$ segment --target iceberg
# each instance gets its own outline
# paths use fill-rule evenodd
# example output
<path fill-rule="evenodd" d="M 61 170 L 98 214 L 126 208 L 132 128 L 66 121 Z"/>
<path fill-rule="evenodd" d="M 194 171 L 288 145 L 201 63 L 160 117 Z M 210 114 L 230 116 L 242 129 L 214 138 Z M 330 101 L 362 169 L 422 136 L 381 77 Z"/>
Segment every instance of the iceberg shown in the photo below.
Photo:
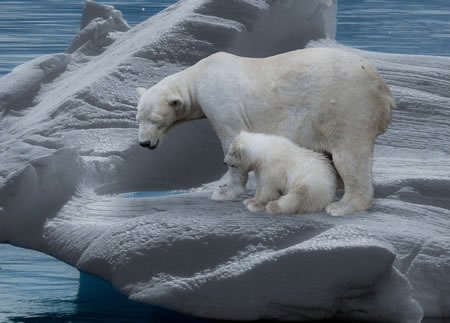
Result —
<path fill-rule="evenodd" d="M 345 319 L 391 322 L 419 322 L 424 318 L 450 318 L 450 179 L 449 114 L 450 58 L 442 57 L 400 55 L 357 51 L 376 65 L 396 97 L 398 106 L 389 131 L 378 139 L 374 157 L 375 198 L 373 207 L 368 211 L 341 218 L 328 217 L 325 213 L 296 216 L 273 216 L 249 213 L 240 201 L 217 202 L 210 199 L 211 190 L 225 171 L 220 143 L 206 120 L 187 123 L 176 127 L 156 151 L 143 150 L 137 143 L 137 124 L 134 118 L 137 101 L 136 87 L 151 85 L 217 51 L 226 51 L 247 56 L 260 57 L 309 46 L 342 46 L 333 41 L 336 30 L 336 0 L 239 0 L 230 5 L 218 0 L 189 0 L 181 1 L 131 29 L 117 9 L 87 0 L 80 31 L 66 52 L 38 58 L 15 69 L 0 81 L 0 242 L 42 251 L 74 266 L 82 271 L 102 278 L 133 300 L 205 318 L 243 320 L 271 319 L 294 320 Z M 138 197 L 124 192 L 185 190 L 189 192 L 170 196 Z"/>

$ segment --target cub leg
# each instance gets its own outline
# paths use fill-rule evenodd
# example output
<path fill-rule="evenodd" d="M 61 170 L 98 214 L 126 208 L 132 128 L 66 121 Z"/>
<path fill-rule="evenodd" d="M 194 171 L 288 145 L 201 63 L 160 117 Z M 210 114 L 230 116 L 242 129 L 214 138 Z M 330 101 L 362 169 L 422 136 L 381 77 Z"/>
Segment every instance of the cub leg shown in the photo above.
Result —
<path fill-rule="evenodd" d="M 246 203 L 246 205 L 249 211 L 254 212 L 262 211 L 265 209 L 268 202 L 279 198 L 280 194 L 275 190 L 272 189 L 267 185 L 260 187 L 259 191 L 255 197 L 255 198 L 249 200 L 252 200 Z"/>
<path fill-rule="evenodd" d="M 266 209 L 268 213 L 273 215 L 278 214 L 289 214 L 304 213 L 322 211 L 325 207 L 329 200 L 326 203 L 322 196 L 316 196 L 324 193 L 320 192 L 321 191 L 313 192 L 306 185 L 302 185 L 285 195 L 281 196 L 278 200 L 272 201 L 267 204 Z"/>
<path fill-rule="evenodd" d="M 254 197 L 253 198 L 245 199 L 243 202 L 244 205 L 247 206 L 252 203 L 254 203 L 258 201 L 260 194 L 260 190 L 259 185 L 256 189 L 256 192 Z"/>

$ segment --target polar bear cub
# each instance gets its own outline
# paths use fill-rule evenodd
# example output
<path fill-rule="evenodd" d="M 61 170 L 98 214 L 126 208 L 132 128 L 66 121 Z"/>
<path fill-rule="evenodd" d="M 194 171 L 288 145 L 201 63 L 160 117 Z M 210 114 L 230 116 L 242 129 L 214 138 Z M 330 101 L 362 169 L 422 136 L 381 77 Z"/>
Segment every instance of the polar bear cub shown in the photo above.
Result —
<path fill-rule="evenodd" d="M 243 131 L 234 139 L 224 160 L 228 166 L 247 172 L 254 171 L 256 179 L 256 196 L 243 201 L 246 206 L 252 213 L 266 209 L 269 214 L 290 214 L 322 211 L 334 198 L 336 190 L 336 176 L 334 168 L 328 158 L 322 154 L 300 147 L 284 137 L 257 133 L 249 133 Z"/>

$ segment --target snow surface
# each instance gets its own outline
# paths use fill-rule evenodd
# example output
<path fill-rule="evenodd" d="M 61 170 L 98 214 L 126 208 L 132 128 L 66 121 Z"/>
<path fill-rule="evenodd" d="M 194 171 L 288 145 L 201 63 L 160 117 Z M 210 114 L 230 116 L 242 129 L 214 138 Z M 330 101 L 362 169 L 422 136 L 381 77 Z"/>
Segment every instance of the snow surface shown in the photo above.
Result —
<path fill-rule="evenodd" d="M 304 47 L 309 41 L 327 37 L 334 38 L 336 2 L 329 0 L 238 0 L 230 6 L 219 0 L 184 0 L 130 30 L 117 9 L 87 1 L 82 27 L 67 53 L 41 57 L 17 68 L 0 80 L 0 241 L 46 252 L 84 271 L 111 281 L 115 287 L 132 299 L 203 317 L 226 319 L 276 318 L 282 320 L 345 318 L 399 322 L 420 322 L 422 317 L 450 317 L 450 172 L 449 119 L 450 58 L 358 52 L 376 65 L 394 93 L 398 104 L 390 130 L 378 140 L 374 161 L 375 205 L 368 211 L 341 218 L 330 217 L 323 213 L 298 216 L 273 216 L 249 213 L 241 201 L 221 202 L 209 200 L 214 182 L 187 193 L 164 197 L 125 198 L 122 192 L 192 188 L 219 178 L 225 172 L 219 142 L 206 120 L 187 123 L 175 129 L 155 152 L 138 147 L 135 108 L 137 102 L 136 87 L 153 85 L 166 76 L 185 68 L 211 53 L 221 50 L 258 57 Z M 309 46 L 341 46 L 329 40 L 313 42 Z"/>

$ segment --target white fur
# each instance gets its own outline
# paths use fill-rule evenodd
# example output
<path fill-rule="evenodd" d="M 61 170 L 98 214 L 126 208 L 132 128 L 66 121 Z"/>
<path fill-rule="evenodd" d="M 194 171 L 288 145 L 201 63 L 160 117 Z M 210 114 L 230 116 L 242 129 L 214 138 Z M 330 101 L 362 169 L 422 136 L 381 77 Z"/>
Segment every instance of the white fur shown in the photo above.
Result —
<path fill-rule="evenodd" d="M 224 160 L 230 167 L 238 168 L 243 172 L 254 171 L 257 185 L 255 197 L 244 201 L 244 203 L 250 211 L 255 212 L 266 209 L 269 214 L 290 214 L 321 211 L 334 199 L 336 188 L 335 173 L 330 161 L 324 155 L 298 146 L 284 137 L 254 133 L 241 132 L 233 141 Z"/>
<path fill-rule="evenodd" d="M 329 205 L 326 210 L 333 215 L 343 215 L 369 208 L 372 203 L 373 193 L 371 167 L 373 149 L 376 136 L 385 132 L 391 120 L 391 110 L 395 105 L 390 91 L 373 66 L 361 57 L 338 49 L 317 48 L 294 51 L 262 59 L 246 58 L 224 53 L 214 54 L 183 71 L 168 77 L 143 93 L 138 105 L 139 135 L 140 141 L 149 144 L 152 149 L 170 128 L 180 122 L 207 117 L 221 142 L 225 154 L 232 141 L 242 130 L 283 136 L 305 148 L 331 153 L 337 170 L 344 183 L 345 193 L 342 200 Z M 213 194 L 213 199 L 232 199 L 244 192 L 248 175 L 230 167 L 226 177 L 228 183 L 217 188 Z M 175 98 L 181 103 L 177 107 L 168 104 Z"/>

